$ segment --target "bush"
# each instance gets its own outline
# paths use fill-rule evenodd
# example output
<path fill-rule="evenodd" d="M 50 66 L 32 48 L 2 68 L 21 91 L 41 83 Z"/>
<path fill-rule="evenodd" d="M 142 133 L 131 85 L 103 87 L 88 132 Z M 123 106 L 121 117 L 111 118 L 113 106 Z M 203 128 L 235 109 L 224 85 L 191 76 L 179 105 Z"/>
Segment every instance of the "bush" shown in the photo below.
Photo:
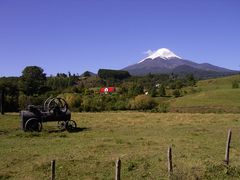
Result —
<path fill-rule="evenodd" d="M 159 112 L 164 113 L 168 112 L 168 109 L 169 105 L 164 103 L 159 104 L 155 109 L 154 108 L 155 112 Z"/>
<path fill-rule="evenodd" d="M 116 110 L 126 110 L 127 109 L 127 105 L 128 105 L 127 101 L 121 100 L 119 100 L 115 103 L 114 108 Z"/>
<path fill-rule="evenodd" d="M 92 110 L 92 101 L 90 97 L 88 96 L 84 96 L 83 99 L 82 106 L 81 106 L 83 111 L 84 111 L 88 112 Z"/>
<path fill-rule="evenodd" d="M 128 95 L 129 97 L 133 97 L 144 93 L 144 89 L 142 85 L 134 83 L 134 84 L 129 85 L 128 89 L 127 87 Z"/>
<path fill-rule="evenodd" d="M 127 109 L 128 101 L 124 98 L 118 95 L 117 95 L 111 94 L 113 95 L 86 95 L 82 97 L 82 101 L 81 105 L 78 109 L 79 111 L 94 112 L 106 111 L 117 110 L 123 110 Z"/>
<path fill-rule="evenodd" d="M 14 96 L 5 95 L 4 110 L 4 111 L 9 112 L 15 112 L 19 110 L 18 107 L 19 109 L 18 102 L 18 97 Z"/>
<path fill-rule="evenodd" d="M 173 96 L 176 97 L 176 98 L 181 96 L 180 90 L 179 89 L 175 89 L 173 92 Z"/>
<path fill-rule="evenodd" d="M 88 96 L 84 96 L 83 99 L 82 106 L 81 106 L 83 111 L 90 112 L 97 112 L 106 110 L 107 108 L 108 107 L 106 101 L 108 101 L 104 99 L 104 96 L 100 96 L 86 95 Z"/>
<path fill-rule="evenodd" d="M 44 103 L 47 98 L 45 95 L 33 96 L 29 96 L 22 94 L 20 94 L 18 98 L 18 104 L 20 109 L 26 109 L 28 105 L 43 106 Z"/>
<path fill-rule="evenodd" d="M 239 88 L 239 85 L 238 80 L 237 82 L 236 80 L 232 82 L 232 88 L 234 89 Z"/>
<path fill-rule="evenodd" d="M 139 95 L 135 97 L 133 101 L 130 102 L 130 107 L 131 109 L 140 110 L 146 110 L 154 108 L 156 105 L 156 104 L 152 97 L 151 97 L 147 95 Z"/>
<path fill-rule="evenodd" d="M 58 96 L 62 98 L 64 98 L 67 103 L 69 107 L 69 108 L 73 110 L 77 108 L 77 109 L 81 106 L 82 102 L 82 99 L 80 95 L 76 93 L 65 93 Z"/>

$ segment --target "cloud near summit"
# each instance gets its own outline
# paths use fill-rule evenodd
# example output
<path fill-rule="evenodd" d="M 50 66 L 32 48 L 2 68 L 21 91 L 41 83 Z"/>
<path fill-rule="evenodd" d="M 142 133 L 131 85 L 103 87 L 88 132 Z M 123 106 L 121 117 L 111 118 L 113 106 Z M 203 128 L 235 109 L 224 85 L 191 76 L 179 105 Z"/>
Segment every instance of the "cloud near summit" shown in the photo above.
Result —
<path fill-rule="evenodd" d="M 145 54 L 149 56 L 155 53 L 157 51 L 153 51 L 149 49 L 149 50 L 143 52 L 143 54 Z"/>

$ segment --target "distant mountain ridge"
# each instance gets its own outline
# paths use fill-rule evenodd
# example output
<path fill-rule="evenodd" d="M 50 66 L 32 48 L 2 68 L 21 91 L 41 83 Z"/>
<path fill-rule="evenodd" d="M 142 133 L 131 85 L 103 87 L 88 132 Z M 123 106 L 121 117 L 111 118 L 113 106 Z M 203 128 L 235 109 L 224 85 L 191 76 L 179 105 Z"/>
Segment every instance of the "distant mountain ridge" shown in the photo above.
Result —
<path fill-rule="evenodd" d="M 95 77 L 98 75 L 90 71 L 86 71 L 79 76 L 81 77 L 91 76 Z"/>
<path fill-rule="evenodd" d="M 213 64 L 205 63 L 199 64 L 192 61 L 183 59 L 168 49 L 164 48 L 158 50 L 151 54 L 147 57 L 135 64 L 128 66 L 122 69 L 127 71 L 132 75 L 140 76 L 145 75 L 150 73 L 154 74 L 171 73 L 179 73 L 184 74 L 191 73 L 200 77 L 216 77 L 238 73 L 238 71 L 235 71 L 220 67 L 212 65 Z"/>

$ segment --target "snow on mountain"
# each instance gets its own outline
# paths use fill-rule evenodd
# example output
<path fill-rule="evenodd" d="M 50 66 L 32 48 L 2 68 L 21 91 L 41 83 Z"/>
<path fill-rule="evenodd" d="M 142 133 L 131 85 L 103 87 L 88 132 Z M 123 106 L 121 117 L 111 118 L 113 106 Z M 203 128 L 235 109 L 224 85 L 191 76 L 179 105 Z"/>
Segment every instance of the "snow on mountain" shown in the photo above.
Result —
<path fill-rule="evenodd" d="M 149 73 L 155 74 L 182 73 L 191 73 L 200 77 L 216 77 L 224 75 L 237 73 L 239 72 L 235 71 L 213 65 L 208 63 L 204 63 L 200 64 L 192 61 L 184 59 L 178 56 L 174 53 L 168 49 L 164 48 L 161 48 L 154 52 L 153 52 L 149 50 L 148 52 L 149 56 L 135 64 L 128 66 L 122 69 L 127 71 L 132 75 L 145 75 Z"/>
<path fill-rule="evenodd" d="M 146 60 L 147 59 L 152 59 L 152 60 L 157 58 L 161 58 L 165 60 L 171 59 L 174 58 L 182 59 L 182 58 L 178 56 L 168 49 L 166 48 L 163 48 L 159 49 L 156 51 L 150 54 L 150 55 L 139 62 L 137 63 L 140 63 Z"/>

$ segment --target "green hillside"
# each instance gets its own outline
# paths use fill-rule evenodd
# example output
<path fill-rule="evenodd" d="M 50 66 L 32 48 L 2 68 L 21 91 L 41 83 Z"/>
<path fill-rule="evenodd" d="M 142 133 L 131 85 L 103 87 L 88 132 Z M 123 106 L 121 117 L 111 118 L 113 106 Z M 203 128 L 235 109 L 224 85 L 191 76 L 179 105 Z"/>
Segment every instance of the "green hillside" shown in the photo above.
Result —
<path fill-rule="evenodd" d="M 232 76 L 221 78 L 198 81 L 197 85 L 191 93 L 182 97 L 174 99 L 170 101 L 171 111 L 186 112 L 225 112 L 240 113 L 240 88 L 232 89 L 232 83 L 237 80 L 240 84 L 240 75 Z M 185 91 L 189 91 L 189 89 L 185 89 Z"/>

